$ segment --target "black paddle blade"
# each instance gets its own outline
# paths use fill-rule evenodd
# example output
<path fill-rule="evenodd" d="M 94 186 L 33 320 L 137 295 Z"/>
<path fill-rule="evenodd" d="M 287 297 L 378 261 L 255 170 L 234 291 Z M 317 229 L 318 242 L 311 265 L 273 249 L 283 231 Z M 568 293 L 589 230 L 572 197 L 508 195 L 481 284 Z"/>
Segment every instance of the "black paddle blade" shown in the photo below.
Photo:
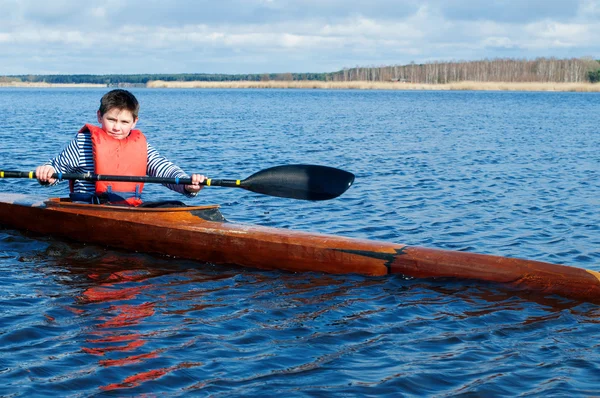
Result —
<path fill-rule="evenodd" d="M 354 174 L 343 170 L 325 166 L 311 165 L 284 165 L 270 168 L 257 172 L 241 182 L 240 187 L 253 192 L 273 196 L 316 201 L 332 199 L 337 197 L 346 191 L 352 184 L 355 178 Z"/>

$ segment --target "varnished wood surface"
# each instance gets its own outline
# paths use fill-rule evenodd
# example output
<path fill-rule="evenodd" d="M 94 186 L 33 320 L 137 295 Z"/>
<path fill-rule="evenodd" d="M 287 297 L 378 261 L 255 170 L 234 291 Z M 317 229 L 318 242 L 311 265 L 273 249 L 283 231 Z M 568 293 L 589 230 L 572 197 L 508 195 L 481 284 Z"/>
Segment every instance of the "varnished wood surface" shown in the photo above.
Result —
<path fill-rule="evenodd" d="M 79 241 L 144 252 L 164 254 L 218 264 L 234 264 L 264 269 L 276 269 L 297 272 L 355 273 L 373 276 L 378 276 L 395 273 L 418 278 L 437 278 L 442 277 L 470 279 L 507 284 L 518 289 L 596 302 L 600 301 L 600 274 L 585 269 L 534 261 L 471 253 L 413 247 L 392 243 L 358 239 L 218 221 L 208 221 L 202 218 L 204 214 L 218 212 L 218 206 L 201 206 L 170 209 L 137 208 L 76 204 L 54 199 L 32 206 L 3 202 L 0 196 L 0 224 L 6 227 L 63 237 Z"/>

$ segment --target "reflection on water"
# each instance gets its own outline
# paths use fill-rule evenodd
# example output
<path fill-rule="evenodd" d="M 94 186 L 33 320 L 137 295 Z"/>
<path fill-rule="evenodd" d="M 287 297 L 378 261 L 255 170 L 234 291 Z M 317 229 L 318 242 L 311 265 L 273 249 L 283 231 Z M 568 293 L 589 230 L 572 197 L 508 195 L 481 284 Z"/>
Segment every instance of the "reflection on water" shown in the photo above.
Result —
<path fill-rule="evenodd" d="M 291 396 L 516 396 L 598 396 L 599 346 L 595 343 L 600 312 L 597 305 L 515 291 L 494 285 L 469 281 L 404 279 L 400 276 L 382 278 L 256 271 L 111 250 L 0 229 L 0 396 L 188 396 L 252 396 L 281 392 Z M 243 178 L 260 169 L 284 163 L 317 163 L 348 169 L 358 175 L 355 185 L 337 200 L 314 203 L 266 197 L 238 190 L 208 189 L 192 203 L 220 203 L 227 219 L 286 228 L 324 232 L 417 245 L 530 258 L 600 270 L 598 240 L 599 155 L 596 113 L 600 96 L 564 93 L 456 93 L 242 90 L 139 90 L 143 113 L 139 125 L 158 149 L 189 171 L 201 171 L 216 178 Z M 98 90 L 0 90 L 0 108 L 7 119 L 0 154 L 18 169 L 30 169 L 56 152 L 77 131 L 102 92 Z M 66 187 L 40 188 L 29 182 L 0 181 L 0 191 L 59 196 Z M 180 199 L 157 187 L 146 187 L 156 199 Z M 15 104 L 34 110 L 29 116 L 16 112 Z M 23 141 L 40 143 L 23 147 Z"/>

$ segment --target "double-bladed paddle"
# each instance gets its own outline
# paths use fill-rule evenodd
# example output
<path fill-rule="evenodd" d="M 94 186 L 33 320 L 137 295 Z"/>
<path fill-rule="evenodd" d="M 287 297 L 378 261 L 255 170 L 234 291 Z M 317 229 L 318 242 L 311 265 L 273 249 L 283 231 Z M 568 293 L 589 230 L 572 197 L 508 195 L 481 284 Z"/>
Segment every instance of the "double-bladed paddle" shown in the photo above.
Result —
<path fill-rule="evenodd" d="M 300 165 L 289 165 L 277 166 L 262 170 L 253 174 L 244 180 L 218 179 L 207 179 L 201 184 L 208 186 L 235 187 L 266 195 L 280 197 L 315 201 L 333 199 L 344 193 L 352 184 L 355 178 L 354 174 L 343 170 L 326 166 L 298 164 Z M 191 185 L 191 178 L 165 178 L 159 177 L 102 175 L 87 173 L 83 174 L 69 173 L 55 173 L 51 177 L 60 180 L 112 181 L 121 182 L 134 182 Z M 36 178 L 35 172 L 9 171 L 0 171 L 0 178 Z"/>

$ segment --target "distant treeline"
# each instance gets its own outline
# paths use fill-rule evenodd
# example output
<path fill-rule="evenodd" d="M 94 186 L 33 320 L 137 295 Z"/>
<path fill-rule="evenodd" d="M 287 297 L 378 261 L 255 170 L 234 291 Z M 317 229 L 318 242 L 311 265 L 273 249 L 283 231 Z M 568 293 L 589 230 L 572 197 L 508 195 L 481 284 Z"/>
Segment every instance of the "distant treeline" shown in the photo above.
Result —
<path fill-rule="evenodd" d="M 363 67 L 349 68 L 332 74 L 332 81 L 392 81 L 428 84 L 444 84 L 465 81 L 490 82 L 552 82 L 563 83 L 600 82 L 600 63 L 596 60 L 585 58 L 562 59 L 548 58 L 539 58 L 534 60 L 498 59 L 463 62 L 435 62 L 423 64 L 414 64 L 399 66 Z"/>
<path fill-rule="evenodd" d="M 56 84 L 105 84 L 109 85 L 130 84 L 139 84 L 144 85 L 150 81 L 254 81 L 277 80 L 303 80 L 310 81 L 314 80 L 323 81 L 327 80 L 326 73 L 283 73 L 261 74 L 234 74 L 236 75 L 222 74 L 188 73 L 190 74 L 139 74 L 83 75 L 20 75 L 0 76 L 0 82 L 9 82 L 13 81 L 38 83 L 40 82 Z"/>
<path fill-rule="evenodd" d="M 600 62 L 589 58 L 558 59 L 554 58 L 539 58 L 532 60 L 503 58 L 477 61 L 435 62 L 418 64 L 345 68 L 341 71 L 328 73 L 282 73 L 260 74 L 208 74 L 204 73 L 170 74 L 78 75 L 22 75 L 0 76 L 0 82 L 21 82 L 65 84 L 105 84 L 109 86 L 126 85 L 144 85 L 150 81 L 208 81 L 212 82 L 227 81 L 336 81 L 401 82 L 427 84 L 444 84 L 465 81 L 490 82 L 562 82 L 567 83 L 600 82 Z"/>

